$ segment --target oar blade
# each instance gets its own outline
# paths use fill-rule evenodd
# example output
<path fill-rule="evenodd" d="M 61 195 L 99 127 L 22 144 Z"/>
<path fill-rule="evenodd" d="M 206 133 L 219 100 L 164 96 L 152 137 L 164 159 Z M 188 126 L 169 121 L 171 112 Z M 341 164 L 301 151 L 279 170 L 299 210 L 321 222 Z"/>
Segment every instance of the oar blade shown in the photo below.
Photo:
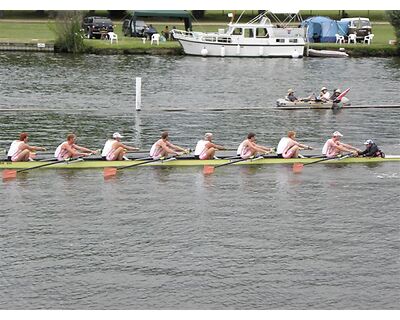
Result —
<path fill-rule="evenodd" d="M 305 164 L 299 163 L 294 163 L 292 169 L 294 173 L 301 173 L 303 169 L 304 165 Z"/>
<path fill-rule="evenodd" d="M 17 171 L 16 170 L 6 169 L 2 171 L 2 177 L 3 181 L 7 181 L 10 180 L 15 179 L 17 175 Z"/>
<path fill-rule="evenodd" d="M 214 166 L 210 166 L 206 165 L 203 168 L 203 174 L 205 175 L 209 175 L 213 173 L 214 173 Z"/>
<path fill-rule="evenodd" d="M 103 173 L 104 179 L 109 179 L 116 176 L 117 172 L 117 168 L 111 167 L 106 167 L 105 169 L 104 167 Z"/>

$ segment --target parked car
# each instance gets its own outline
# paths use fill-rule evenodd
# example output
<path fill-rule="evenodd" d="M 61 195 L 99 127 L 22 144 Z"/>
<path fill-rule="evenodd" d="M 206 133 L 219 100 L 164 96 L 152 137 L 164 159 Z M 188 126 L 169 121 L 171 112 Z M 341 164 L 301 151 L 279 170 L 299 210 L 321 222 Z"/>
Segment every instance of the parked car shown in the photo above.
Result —
<path fill-rule="evenodd" d="M 95 38 L 101 39 L 102 35 L 103 34 L 114 31 L 114 26 L 112 22 L 109 18 L 96 16 L 92 16 L 90 17 L 85 17 L 82 24 L 82 27 L 84 30 L 86 37 L 90 39 Z"/>
<path fill-rule="evenodd" d="M 143 37 L 146 26 L 145 22 L 142 20 L 137 20 L 135 21 L 131 19 L 125 19 L 122 26 L 122 31 L 125 36 L 138 37 Z"/>
<path fill-rule="evenodd" d="M 342 18 L 341 21 L 346 22 L 348 22 L 348 35 L 356 33 L 357 40 L 363 40 L 365 36 L 366 36 L 372 33 L 372 28 L 369 18 L 358 17 L 356 18 Z"/>

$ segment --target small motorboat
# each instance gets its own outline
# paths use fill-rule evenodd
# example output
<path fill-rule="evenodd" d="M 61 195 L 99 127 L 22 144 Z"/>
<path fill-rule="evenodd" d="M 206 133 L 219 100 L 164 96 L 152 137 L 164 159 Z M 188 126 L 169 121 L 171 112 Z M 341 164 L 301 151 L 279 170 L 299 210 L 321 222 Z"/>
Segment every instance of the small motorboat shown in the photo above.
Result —
<path fill-rule="evenodd" d="M 349 56 L 346 52 L 342 51 L 328 50 L 322 50 L 308 49 L 308 56 L 311 57 L 349 57 Z"/>
<path fill-rule="evenodd" d="M 340 102 L 336 102 L 332 101 L 325 102 L 318 100 L 306 100 L 294 102 L 284 99 L 277 99 L 277 108 L 284 110 L 308 109 L 339 109 L 345 106 L 351 105 L 350 101 L 347 97 L 342 97 Z"/>

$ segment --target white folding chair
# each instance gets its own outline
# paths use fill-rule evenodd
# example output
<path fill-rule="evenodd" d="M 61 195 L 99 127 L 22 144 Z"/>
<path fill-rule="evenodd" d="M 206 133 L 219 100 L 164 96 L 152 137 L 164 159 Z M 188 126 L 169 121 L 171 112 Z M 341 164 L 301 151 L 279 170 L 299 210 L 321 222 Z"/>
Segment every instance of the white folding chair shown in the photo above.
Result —
<path fill-rule="evenodd" d="M 156 33 L 158 34 L 153 34 L 151 37 L 151 44 L 152 46 L 154 42 L 158 43 L 156 44 L 159 45 L 160 38 L 160 34 Z"/>
<path fill-rule="evenodd" d="M 350 34 L 348 37 L 348 43 L 355 43 L 357 42 L 356 38 L 357 40 L 356 34 Z"/>
<path fill-rule="evenodd" d="M 334 35 L 336 36 L 336 43 L 343 43 L 344 41 L 344 37 L 339 35 L 339 34 Z"/>
<path fill-rule="evenodd" d="M 370 45 L 374 36 L 374 34 L 370 34 L 364 37 L 364 43 L 368 43 L 366 44 Z"/>
<path fill-rule="evenodd" d="M 108 36 L 110 40 L 111 45 L 112 44 L 114 40 L 117 44 L 118 42 L 118 37 L 116 33 L 112 32 L 108 32 Z"/>

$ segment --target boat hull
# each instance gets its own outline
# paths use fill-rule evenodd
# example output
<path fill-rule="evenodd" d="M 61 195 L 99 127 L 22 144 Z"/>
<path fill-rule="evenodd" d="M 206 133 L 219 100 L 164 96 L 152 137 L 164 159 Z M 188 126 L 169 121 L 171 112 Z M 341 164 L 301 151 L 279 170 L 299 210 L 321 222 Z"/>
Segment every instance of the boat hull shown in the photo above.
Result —
<path fill-rule="evenodd" d="M 328 102 L 320 102 L 310 101 L 306 102 L 302 101 L 295 102 L 291 102 L 284 99 L 278 99 L 277 102 L 277 108 L 279 109 L 286 110 L 307 109 L 332 109 L 334 108 L 333 103 L 332 101 Z M 336 105 L 340 108 L 342 106 L 349 106 L 350 104 L 350 100 L 343 96 L 341 104 Z"/>
<path fill-rule="evenodd" d="M 68 163 L 61 163 L 43 167 L 43 169 L 90 169 L 112 167 L 122 167 L 141 163 L 142 161 L 133 160 L 123 161 L 86 160 Z M 176 166 L 178 167 L 211 165 L 214 166 L 228 163 L 233 160 L 226 159 L 210 160 L 179 159 L 177 160 L 154 162 L 142 165 L 143 166 L 161 167 L 168 166 Z M 322 158 L 306 158 L 286 159 L 269 157 L 257 160 L 251 160 L 235 163 L 231 165 L 271 165 L 286 164 L 290 165 L 294 163 L 300 163 L 307 164 L 318 160 Z M 400 162 L 400 155 L 394 156 L 386 156 L 386 158 L 351 157 L 342 159 L 337 158 L 324 161 L 319 164 L 346 164 L 369 163 Z M 32 161 L 34 162 L 20 162 L 0 161 L 0 169 L 23 169 L 32 168 L 46 164 L 51 162 Z"/>
<path fill-rule="evenodd" d="M 212 43 L 181 38 L 183 39 L 178 39 L 186 55 L 221 57 L 297 57 L 303 57 L 304 45 L 300 44 L 295 45 L 285 44 L 277 45 L 279 44 L 245 44 L 241 43 L 235 44 L 230 44 Z"/>

